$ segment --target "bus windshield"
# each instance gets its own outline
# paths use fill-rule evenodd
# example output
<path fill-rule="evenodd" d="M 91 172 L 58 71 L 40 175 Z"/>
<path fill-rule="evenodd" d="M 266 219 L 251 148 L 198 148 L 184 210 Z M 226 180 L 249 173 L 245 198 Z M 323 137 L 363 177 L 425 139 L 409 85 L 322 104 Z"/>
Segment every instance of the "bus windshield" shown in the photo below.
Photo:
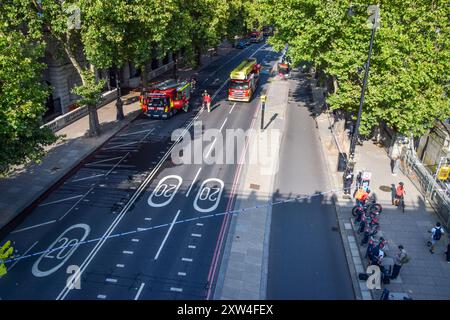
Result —
<path fill-rule="evenodd" d="M 245 90 L 249 89 L 249 83 L 247 82 L 242 82 L 230 81 L 230 88 L 233 89 Z"/>

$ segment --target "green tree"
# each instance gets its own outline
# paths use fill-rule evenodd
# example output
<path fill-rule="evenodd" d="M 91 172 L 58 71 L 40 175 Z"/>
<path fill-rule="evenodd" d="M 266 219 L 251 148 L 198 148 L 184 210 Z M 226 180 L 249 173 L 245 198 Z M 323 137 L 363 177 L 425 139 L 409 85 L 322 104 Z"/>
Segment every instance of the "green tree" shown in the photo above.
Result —
<path fill-rule="evenodd" d="M 92 85 L 86 77 L 92 72 L 88 63 L 82 53 L 81 31 L 81 27 L 83 23 L 83 13 L 80 9 L 80 0 L 74 0 L 56 1 L 52 0 L 32 0 L 32 9 L 35 14 L 35 19 L 39 20 L 46 35 L 55 39 L 77 72 L 81 80 L 83 89 L 76 89 L 74 90 L 88 95 L 81 98 L 93 102 L 87 105 L 89 114 L 90 135 L 95 136 L 100 135 L 100 128 L 97 110 L 97 106 L 100 101 L 100 86 Z M 93 101 L 86 97 L 98 97 L 98 101 Z"/>
<path fill-rule="evenodd" d="M 383 121 L 400 133 L 420 136 L 435 124 L 436 119 L 444 120 L 450 117 L 449 99 L 447 90 L 450 77 L 449 22 L 450 8 L 444 0 L 405 1 L 392 0 L 380 2 L 381 26 L 376 32 L 373 53 L 360 130 L 361 134 L 369 134 L 371 129 Z M 334 78 L 337 86 L 335 91 L 328 97 L 327 101 L 333 109 L 343 109 L 356 114 L 359 106 L 359 97 L 363 73 L 359 72 L 366 62 L 371 30 L 366 27 L 368 17 L 366 1 L 332 1 L 306 0 L 302 1 L 284 0 L 261 0 L 267 21 L 274 24 L 277 33 L 269 41 L 278 49 L 289 43 L 289 55 L 295 63 L 310 61 L 319 70 Z M 354 15 L 348 15 L 350 6 Z"/>
<path fill-rule="evenodd" d="M 143 68 L 143 83 L 145 79 L 145 65 L 152 57 L 158 43 L 163 39 L 174 8 L 171 0 L 148 0 L 131 3 L 125 0 L 113 0 L 109 1 L 95 0 L 80 0 L 83 22 L 81 32 L 83 46 L 86 57 L 97 67 L 104 69 L 111 68 L 115 69 L 118 92 L 117 103 L 117 119 L 124 119 L 121 98 L 121 89 L 118 71 L 125 63 L 132 62 L 138 67 Z"/>
<path fill-rule="evenodd" d="M 57 140 L 49 128 L 41 128 L 42 122 L 42 116 L 46 110 L 45 102 L 49 91 L 47 87 L 43 84 L 42 73 L 44 65 L 37 62 L 43 57 L 45 44 L 42 40 L 39 25 L 36 20 L 29 16 L 27 10 L 29 4 L 28 1 L 11 0 L 2 2 L 0 13 L 0 143 L 1 147 L 0 156 L 0 174 L 6 174 L 13 165 L 19 165 L 31 160 L 37 161 L 41 159 L 44 154 L 44 148 Z"/>

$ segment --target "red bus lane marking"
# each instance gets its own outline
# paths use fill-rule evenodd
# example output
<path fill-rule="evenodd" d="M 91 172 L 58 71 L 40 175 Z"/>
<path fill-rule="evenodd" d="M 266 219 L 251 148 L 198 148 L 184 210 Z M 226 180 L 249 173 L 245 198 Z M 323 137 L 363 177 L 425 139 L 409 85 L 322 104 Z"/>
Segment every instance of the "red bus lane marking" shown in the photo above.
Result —
<path fill-rule="evenodd" d="M 216 245 L 213 257 L 208 275 L 207 281 L 211 284 L 208 289 L 206 300 L 209 300 L 210 298 L 212 286 L 212 280 L 213 280 L 217 270 L 218 262 L 221 250 L 226 228 L 230 219 L 230 214 L 226 214 L 224 217 L 221 228 Z M 244 162 L 250 140 L 251 137 L 249 137 L 246 142 L 243 153 L 240 160 L 233 182 L 233 186 L 230 194 L 230 198 L 227 205 L 226 212 L 230 210 L 234 199 L 243 163 Z M 250 128 L 251 129 L 253 128 L 259 109 L 260 108 L 256 108 Z"/>

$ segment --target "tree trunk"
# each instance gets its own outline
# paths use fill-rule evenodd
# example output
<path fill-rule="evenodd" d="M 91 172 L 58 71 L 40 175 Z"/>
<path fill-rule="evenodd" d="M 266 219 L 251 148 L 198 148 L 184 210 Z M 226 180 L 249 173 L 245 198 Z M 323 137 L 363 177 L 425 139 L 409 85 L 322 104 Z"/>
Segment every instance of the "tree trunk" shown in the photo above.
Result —
<path fill-rule="evenodd" d="M 97 110 L 96 106 L 88 106 L 89 114 L 89 135 L 92 136 L 99 136 L 101 132 L 100 127 Z M 76 59 L 75 55 L 74 55 L 69 47 L 66 43 L 64 43 L 63 47 L 71 63 L 77 71 L 82 81 L 82 85 L 86 85 L 86 80 L 84 79 L 82 71 L 83 71 L 82 67 Z"/>
<path fill-rule="evenodd" d="M 174 61 L 173 68 L 173 77 L 176 81 L 178 78 L 178 72 L 177 74 L 178 68 L 178 55 L 175 51 L 173 54 L 173 63 Z"/>
<path fill-rule="evenodd" d="M 147 68 L 145 63 L 144 63 L 141 68 L 141 89 L 145 88 L 145 87 L 147 83 Z"/>
<path fill-rule="evenodd" d="M 201 60 L 202 54 L 201 49 L 198 45 L 196 48 L 197 67 L 200 67 L 201 65 Z"/>
<path fill-rule="evenodd" d="M 90 106 L 89 104 L 88 108 L 89 114 L 89 136 L 93 137 L 95 136 L 99 136 L 101 133 L 97 110 L 96 106 Z"/>
<path fill-rule="evenodd" d="M 119 76 L 118 67 L 116 66 L 114 67 L 115 71 L 116 83 L 117 92 L 116 109 L 117 111 L 116 120 L 122 120 L 124 119 L 123 104 L 121 97 L 121 86 Z"/>

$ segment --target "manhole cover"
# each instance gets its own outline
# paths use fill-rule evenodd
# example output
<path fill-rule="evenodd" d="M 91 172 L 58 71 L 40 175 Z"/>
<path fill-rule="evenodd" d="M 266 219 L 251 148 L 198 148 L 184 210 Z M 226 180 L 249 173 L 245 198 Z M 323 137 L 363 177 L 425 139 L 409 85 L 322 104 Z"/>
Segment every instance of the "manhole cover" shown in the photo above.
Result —
<path fill-rule="evenodd" d="M 391 192 L 391 187 L 389 186 L 381 186 L 378 188 L 382 191 L 387 192 Z"/>

